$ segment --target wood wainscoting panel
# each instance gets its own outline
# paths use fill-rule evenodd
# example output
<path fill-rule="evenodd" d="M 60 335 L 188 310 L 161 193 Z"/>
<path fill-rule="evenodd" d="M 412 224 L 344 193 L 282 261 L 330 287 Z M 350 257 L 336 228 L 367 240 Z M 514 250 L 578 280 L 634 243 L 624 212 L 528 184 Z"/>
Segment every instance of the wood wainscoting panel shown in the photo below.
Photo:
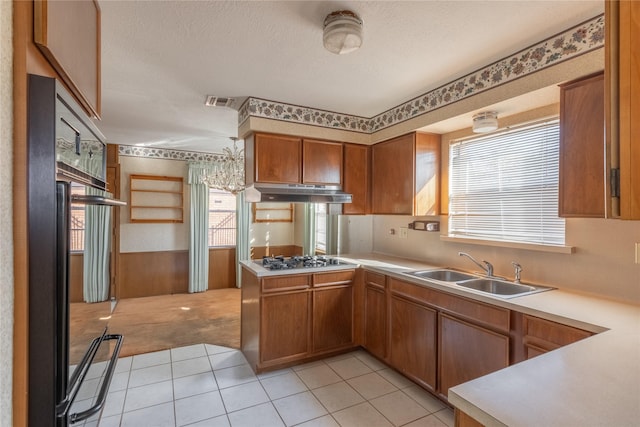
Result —
<path fill-rule="evenodd" d="M 84 257 L 82 252 L 77 252 L 75 253 L 71 253 L 69 263 L 69 297 L 71 303 L 83 302 L 83 261 Z"/>
<path fill-rule="evenodd" d="M 228 247 L 224 248 L 209 248 L 209 263 L 208 286 L 209 290 L 235 287 L 236 283 L 236 247 Z"/>
<path fill-rule="evenodd" d="M 180 293 L 188 293 L 189 255 L 187 250 L 175 251 L 120 253 L 120 293 L 119 298 L 129 298 Z"/>

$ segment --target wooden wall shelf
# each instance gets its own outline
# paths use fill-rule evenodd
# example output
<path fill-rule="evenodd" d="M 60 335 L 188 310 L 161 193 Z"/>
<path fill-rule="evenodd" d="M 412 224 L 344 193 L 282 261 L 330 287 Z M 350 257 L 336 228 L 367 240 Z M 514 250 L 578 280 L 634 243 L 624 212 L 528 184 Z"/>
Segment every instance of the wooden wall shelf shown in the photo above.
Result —
<path fill-rule="evenodd" d="M 129 196 L 129 204 L 130 222 L 135 223 L 183 223 L 183 177 L 177 177 L 158 176 L 148 175 L 135 175 L 130 175 Z"/>

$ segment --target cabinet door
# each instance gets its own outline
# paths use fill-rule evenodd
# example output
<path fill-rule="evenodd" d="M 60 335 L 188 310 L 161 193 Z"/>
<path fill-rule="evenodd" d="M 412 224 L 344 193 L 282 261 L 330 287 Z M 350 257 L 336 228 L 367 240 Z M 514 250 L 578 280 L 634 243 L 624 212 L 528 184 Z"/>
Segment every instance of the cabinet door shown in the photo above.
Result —
<path fill-rule="evenodd" d="M 347 193 L 352 194 L 352 203 L 343 204 L 343 214 L 367 214 L 369 211 L 369 206 L 370 154 L 370 149 L 368 146 L 352 144 L 344 144 L 344 161 L 343 190 Z"/>
<path fill-rule="evenodd" d="M 436 384 L 436 370 L 437 366 L 436 349 L 436 332 L 437 318 L 436 311 L 392 295 L 390 309 L 390 336 L 389 359 L 391 365 L 407 376 L 434 391 Z"/>
<path fill-rule="evenodd" d="M 285 359 L 293 359 L 306 356 L 309 348 L 309 317 L 310 291 L 266 295 L 262 297 L 261 314 L 261 363 Z"/>
<path fill-rule="evenodd" d="M 353 345 L 353 285 L 346 286 L 321 288 L 313 290 L 313 332 L 312 336 L 313 344 L 313 351 L 318 352 Z"/>
<path fill-rule="evenodd" d="M 640 2 L 634 1 L 623 1 L 617 2 L 620 8 L 619 51 L 619 144 L 620 166 L 620 214 L 622 219 L 640 219 L 640 155 L 640 100 Z"/>
<path fill-rule="evenodd" d="M 413 211 L 414 181 L 414 134 L 409 134 L 376 144 L 372 148 L 372 210 L 374 214 L 397 214 L 412 215 Z"/>
<path fill-rule="evenodd" d="M 604 90 L 603 73 L 592 77 L 561 86 L 560 115 L 559 217 L 605 217 L 605 208 L 604 115 Z"/>
<path fill-rule="evenodd" d="M 441 313 L 440 320 L 439 371 L 440 376 L 439 391 L 442 396 L 446 398 L 448 389 L 454 386 L 490 373 L 508 366 L 509 362 L 509 337 L 505 336 L 475 325 Z"/>
<path fill-rule="evenodd" d="M 255 182 L 268 183 L 301 183 L 301 139 L 299 138 L 280 135 L 260 134 L 256 134 L 254 143 L 255 169 Z"/>
<path fill-rule="evenodd" d="M 589 337 L 594 335 L 590 332 L 532 316 L 523 315 L 523 342 L 527 359 L 537 356 L 544 353 Z"/>
<path fill-rule="evenodd" d="M 365 348 L 374 355 L 382 359 L 386 358 L 386 343 L 387 339 L 386 328 L 386 292 L 377 287 L 367 286 L 365 288 Z"/>
<path fill-rule="evenodd" d="M 343 152 L 342 143 L 305 139 L 303 141 L 303 175 L 302 182 L 309 184 L 342 185 L 342 174 Z"/>
<path fill-rule="evenodd" d="M 415 173 L 414 216 L 431 215 L 440 215 L 440 163 L 441 141 L 440 135 L 423 133 L 416 133 L 415 152 Z"/>

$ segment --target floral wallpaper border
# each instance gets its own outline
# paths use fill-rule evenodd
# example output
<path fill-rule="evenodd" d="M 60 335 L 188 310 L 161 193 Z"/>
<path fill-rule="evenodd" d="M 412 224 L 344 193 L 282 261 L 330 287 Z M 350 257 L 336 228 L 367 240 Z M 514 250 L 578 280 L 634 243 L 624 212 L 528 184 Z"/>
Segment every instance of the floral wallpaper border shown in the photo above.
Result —
<path fill-rule="evenodd" d="M 159 159 L 188 161 L 207 162 L 214 162 L 221 161 L 225 157 L 221 154 L 196 152 L 178 150 L 135 146 L 119 145 L 118 150 L 120 156 L 139 157 Z"/>
<path fill-rule="evenodd" d="M 250 117 L 258 117 L 370 134 L 380 130 L 405 121 L 479 93 L 597 49 L 604 47 L 604 15 L 599 15 L 590 20 L 569 29 L 561 33 L 440 87 L 410 100 L 371 118 L 367 118 L 321 110 L 251 97 L 240 107 L 238 120 L 240 126 Z"/>

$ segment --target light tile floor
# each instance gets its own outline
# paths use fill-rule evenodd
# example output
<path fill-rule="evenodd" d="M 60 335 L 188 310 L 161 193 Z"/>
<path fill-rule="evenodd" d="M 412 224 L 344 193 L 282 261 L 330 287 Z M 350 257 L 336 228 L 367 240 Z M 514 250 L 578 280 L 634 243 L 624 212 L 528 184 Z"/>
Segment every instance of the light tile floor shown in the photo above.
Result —
<path fill-rule="evenodd" d="M 358 351 L 287 369 L 255 375 L 240 351 L 214 345 L 201 344 L 119 359 L 102 415 L 72 426 L 100 427 L 123 426 L 147 427 L 164 426 L 216 426 L 250 427 L 303 426 L 310 427 L 355 426 L 372 427 L 395 426 L 424 427 L 453 427 L 453 414 L 452 410 L 415 384 L 363 351 Z M 74 407 L 79 409 L 91 406 L 92 398 L 85 393 Z"/>

